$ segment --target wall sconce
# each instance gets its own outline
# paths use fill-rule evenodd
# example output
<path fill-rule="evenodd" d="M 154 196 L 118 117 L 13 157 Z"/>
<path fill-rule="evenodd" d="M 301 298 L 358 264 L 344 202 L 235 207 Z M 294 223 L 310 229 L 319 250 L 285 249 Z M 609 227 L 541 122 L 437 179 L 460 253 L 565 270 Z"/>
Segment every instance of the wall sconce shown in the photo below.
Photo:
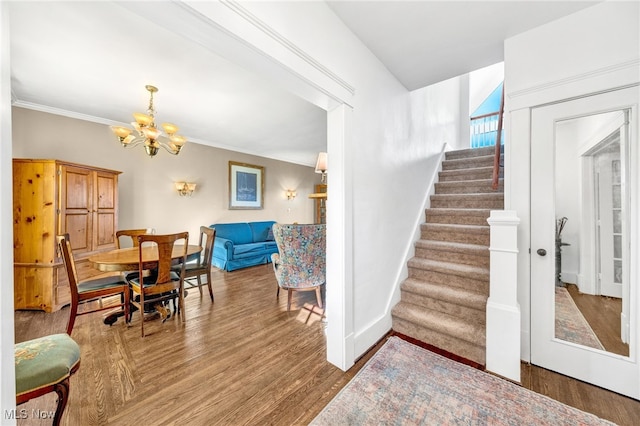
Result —
<path fill-rule="evenodd" d="M 316 173 L 321 173 L 321 182 L 322 184 L 326 184 L 326 173 L 328 169 L 327 168 L 327 153 L 325 152 L 319 152 L 317 160 L 315 170 Z"/>
<path fill-rule="evenodd" d="M 287 200 L 291 200 L 295 199 L 296 195 L 297 195 L 296 191 L 288 189 L 285 193 L 287 198 Z"/>
<path fill-rule="evenodd" d="M 196 183 L 184 182 L 175 182 L 175 187 L 180 196 L 191 196 L 194 191 L 196 187 Z"/>

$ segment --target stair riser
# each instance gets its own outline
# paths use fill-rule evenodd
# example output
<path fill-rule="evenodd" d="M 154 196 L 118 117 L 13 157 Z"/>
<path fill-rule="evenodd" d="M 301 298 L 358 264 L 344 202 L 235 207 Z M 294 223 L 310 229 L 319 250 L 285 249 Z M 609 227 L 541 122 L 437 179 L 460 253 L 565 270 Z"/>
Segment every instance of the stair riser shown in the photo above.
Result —
<path fill-rule="evenodd" d="M 464 195 L 456 198 L 452 197 L 444 198 L 432 197 L 430 207 L 435 208 L 459 208 L 482 209 L 500 210 L 504 209 L 504 202 L 502 198 L 497 199 L 485 198 L 480 198 L 476 199 L 472 198 L 465 198 Z"/>
<path fill-rule="evenodd" d="M 450 224 L 471 225 L 488 226 L 487 220 L 489 216 L 463 215 L 450 215 L 436 214 L 430 213 L 429 208 L 426 211 L 426 220 L 428 223 L 439 224 Z"/>
<path fill-rule="evenodd" d="M 491 182 L 472 184 L 460 184 L 457 182 L 453 182 L 435 183 L 435 194 L 475 194 L 482 193 L 503 192 L 503 181 L 500 181 L 497 189 L 493 190 Z"/>
<path fill-rule="evenodd" d="M 464 253 L 442 249 L 424 248 L 416 247 L 415 256 L 418 257 L 427 259 L 447 262 L 455 259 L 456 263 L 484 267 L 489 267 L 489 253 L 483 254 Z"/>
<path fill-rule="evenodd" d="M 457 317 L 474 324 L 485 324 L 485 310 L 480 310 L 453 303 L 406 291 L 401 291 L 401 298 L 403 301 L 435 311 L 440 312 Z"/>
<path fill-rule="evenodd" d="M 485 168 L 481 169 L 477 169 L 471 170 L 463 169 L 457 170 L 443 171 L 439 173 L 439 182 L 461 181 L 472 180 L 488 179 L 492 179 L 493 172 L 492 168 Z"/>
<path fill-rule="evenodd" d="M 392 322 L 394 331 L 401 333 L 413 338 L 480 364 L 485 366 L 485 347 L 476 345 L 441 333 L 428 327 L 433 327 L 433 325 L 418 325 L 394 316 Z"/>
<path fill-rule="evenodd" d="M 490 241 L 489 228 L 486 232 L 478 233 L 472 233 L 462 230 L 458 232 L 446 230 L 436 230 L 428 226 L 423 226 L 421 229 L 421 239 L 428 240 L 452 242 L 489 246 Z M 448 261 L 452 261 L 451 257 Z"/>
<path fill-rule="evenodd" d="M 489 156 L 476 157 L 472 158 L 467 158 L 455 160 L 446 160 L 442 162 L 442 171 L 453 170 L 466 169 L 470 168 L 489 167 L 494 167 L 494 157 L 489 155 Z M 502 156 L 501 161 L 502 163 Z"/>
<path fill-rule="evenodd" d="M 466 158 L 473 158 L 481 156 L 495 155 L 495 147 L 482 147 L 484 148 L 467 149 L 463 150 L 459 150 L 446 152 L 445 156 L 445 160 L 450 160 Z"/>
<path fill-rule="evenodd" d="M 461 288 L 488 296 L 489 292 L 489 279 L 480 279 L 448 274 L 440 272 L 422 269 L 409 266 L 408 269 L 409 277 L 419 279 L 430 283 L 453 287 Z"/>

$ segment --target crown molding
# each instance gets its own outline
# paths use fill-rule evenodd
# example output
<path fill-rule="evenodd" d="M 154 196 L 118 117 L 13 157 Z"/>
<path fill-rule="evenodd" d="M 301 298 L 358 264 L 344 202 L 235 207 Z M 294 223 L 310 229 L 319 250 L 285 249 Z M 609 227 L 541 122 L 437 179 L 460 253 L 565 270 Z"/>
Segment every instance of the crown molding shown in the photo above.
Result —
<path fill-rule="evenodd" d="M 22 101 L 17 99 L 12 102 L 12 106 L 33 110 L 76 119 L 107 125 L 122 125 L 122 123 L 114 122 L 114 121 L 99 117 L 58 108 L 49 106 L 26 101 Z"/>
<path fill-rule="evenodd" d="M 312 67 L 339 85 L 353 96 L 356 89 L 347 82 L 311 56 L 277 31 L 253 14 L 236 0 L 222 0 L 219 2 L 234 12 L 239 16 L 286 49 L 304 61 Z"/>
<path fill-rule="evenodd" d="M 628 70 L 635 68 L 640 68 L 640 59 L 634 59 L 610 65 L 583 73 L 560 79 L 544 83 L 509 93 L 508 98 L 515 99 L 535 93 L 583 81 L 610 74 L 615 72 Z"/>

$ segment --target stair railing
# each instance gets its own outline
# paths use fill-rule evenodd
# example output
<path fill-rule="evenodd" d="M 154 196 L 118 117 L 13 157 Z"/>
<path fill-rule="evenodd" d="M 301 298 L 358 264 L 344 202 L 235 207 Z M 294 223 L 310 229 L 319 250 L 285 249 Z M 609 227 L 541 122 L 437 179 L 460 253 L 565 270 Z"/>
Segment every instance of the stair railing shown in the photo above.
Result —
<path fill-rule="evenodd" d="M 495 152 L 493 168 L 492 183 L 492 188 L 494 191 L 497 190 L 499 183 L 499 171 L 500 167 L 501 145 L 501 139 L 503 123 L 504 103 L 504 86 L 501 95 L 500 107 L 496 139 L 495 148 Z"/>

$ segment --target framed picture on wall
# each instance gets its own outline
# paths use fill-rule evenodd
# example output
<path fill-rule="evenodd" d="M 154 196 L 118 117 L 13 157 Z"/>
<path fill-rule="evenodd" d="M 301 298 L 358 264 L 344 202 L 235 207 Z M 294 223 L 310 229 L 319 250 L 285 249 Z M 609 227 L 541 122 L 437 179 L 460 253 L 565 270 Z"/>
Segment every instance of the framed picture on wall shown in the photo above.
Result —
<path fill-rule="evenodd" d="M 230 196 L 229 209 L 263 209 L 264 180 L 265 167 L 229 161 L 229 194 Z"/>

